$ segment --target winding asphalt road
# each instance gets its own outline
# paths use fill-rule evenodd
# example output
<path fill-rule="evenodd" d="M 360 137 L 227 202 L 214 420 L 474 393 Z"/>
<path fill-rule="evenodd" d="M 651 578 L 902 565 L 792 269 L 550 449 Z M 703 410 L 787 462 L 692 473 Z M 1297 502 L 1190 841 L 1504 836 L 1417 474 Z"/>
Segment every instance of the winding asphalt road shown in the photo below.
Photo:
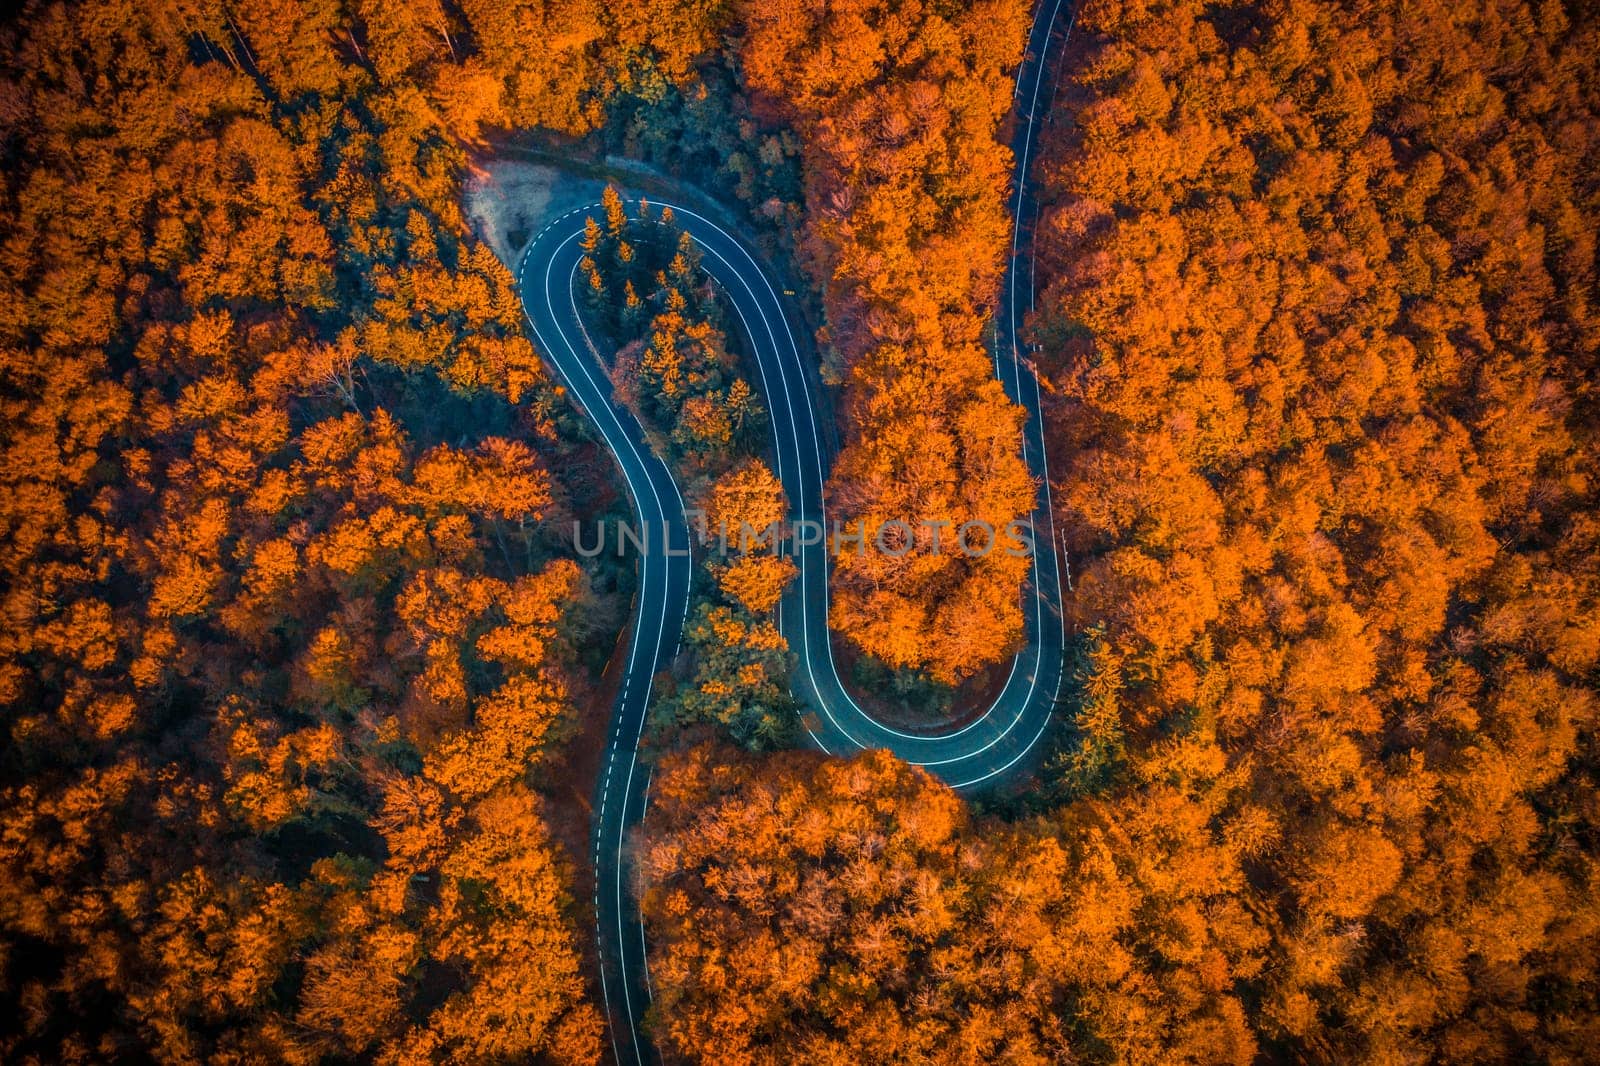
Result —
<path fill-rule="evenodd" d="M 585 329 L 577 296 L 584 220 L 603 215 L 597 204 L 558 217 L 531 241 L 517 267 L 518 286 L 537 348 L 599 430 L 622 470 L 640 528 L 646 535 L 626 668 L 610 727 L 592 837 L 602 987 L 616 1061 L 644 1066 L 654 1055 L 640 1024 L 652 994 L 643 930 L 629 886 L 626 839 L 648 805 L 648 768 L 639 763 L 638 747 L 655 675 L 676 657 L 687 612 L 694 552 L 683 498 L 665 461 L 653 451 L 635 417 L 615 401 L 595 343 Z M 1026 176 L 1035 151 L 1035 131 L 1049 105 L 1047 50 L 1070 23 L 1069 0 L 1042 0 L 1016 84 L 1014 227 L 1010 260 L 997 319 L 996 372 L 1010 398 L 1026 408 L 1024 456 L 1040 488 L 1031 521 L 1032 573 L 1024 594 L 1026 645 L 1014 659 L 1005 687 L 988 710 L 963 727 L 925 733 L 902 732 L 877 721 L 853 700 L 835 669 L 828 632 L 829 590 L 826 544 L 802 545 L 794 552 L 799 574 L 779 606 L 779 623 L 797 659 L 790 686 L 810 712 L 806 726 L 817 746 L 834 755 L 884 747 L 960 789 L 978 789 L 998 782 L 1033 750 L 1049 723 L 1062 681 L 1065 635 L 1060 606 L 1061 576 L 1038 387 L 1015 333 L 1034 300 L 1028 221 L 1036 211 Z M 777 469 L 796 519 L 833 529 L 823 496 L 829 461 L 805 368 L 817 364 L 806 329 L 746 244 L 712 220 L 683 205 L 670 203 L 678 225 L 702 250 L 702 266 L 723 290 L 754 362 L 773 429 Z"/>

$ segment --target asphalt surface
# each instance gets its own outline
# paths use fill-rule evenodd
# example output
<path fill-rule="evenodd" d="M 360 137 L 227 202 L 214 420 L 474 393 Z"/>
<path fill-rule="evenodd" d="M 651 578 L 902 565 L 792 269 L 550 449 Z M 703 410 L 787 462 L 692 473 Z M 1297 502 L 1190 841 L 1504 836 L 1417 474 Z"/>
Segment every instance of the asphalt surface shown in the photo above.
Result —
<path fill-rule="evenodd" d="M 648 806 L 649 775 L 637 752 L 655 675 L 676 657 L 686 616 L 694 557 L 686 505 L 669 467 L 652 449 L 635 417 L 615 401 L 596 346 L 580 315 L 578 273 L 584 220 L 604 215 L 598 203 L 557 217 L 529 243 L 517 268 L 518 287 L 538 350 L 594 424 L 618 463 L 647 542 L 641 557 L 636 613 L 597 790 L 592 841 L 597 890 L 594 901 L 603 993 L 615 1060 L 640 1066 L 658 1059 L 641 1026 L 651 995 L 646 944 L 631 887 L 627 837 Z M 1011 257 L 997 317 L 996 372 L 1010 398 L 1027 408 L 1023 453 L 1040 490 L 1029 525 L 1034 549 L 1024 599 L 1026 646 L 1015 656 L 1005 687 L 985 713 L 959 728 L 911 734 L 878 722 L 852 699 L 835 669 L 828 632 L 829 594 L 826 543 L 798 544 L 793 554 L 800 573 L 779 605 L 779 622 L 796 660 L 790 686 L 808 710 L 807 730 L 820 749 L 839 756 L 866 749 L 888 749 L 960 789 L 983 790 L 1022 768 L 1049 724 L 1062 681 L 1065 634 L 1060 608 L 1063 571 L 1052 512 L 1039 387 L 1015 331 L 1034 302 L 1030 220 L 1037 214 L 1029 182 L 1019 179 L 1014 189 Z M 817 365 L 809 333 L 770 275 L 743 241 L 703 214 L 669 200 L 677 224 L 702 250 L 702 265 L 722 289 L 752 359 L 771 423 L 777 471 L 790 502 L 791 518 L 834 528 L 822 494 L 830 463 L 807 369 Z M 1052 92 L 1047 51 L 1067 30 L 1072 12 L 1068 0 L 1044 0 L 1037 11 L 1017 83 L 1014 152 L 1018 174 L 1025 180 Z"/>

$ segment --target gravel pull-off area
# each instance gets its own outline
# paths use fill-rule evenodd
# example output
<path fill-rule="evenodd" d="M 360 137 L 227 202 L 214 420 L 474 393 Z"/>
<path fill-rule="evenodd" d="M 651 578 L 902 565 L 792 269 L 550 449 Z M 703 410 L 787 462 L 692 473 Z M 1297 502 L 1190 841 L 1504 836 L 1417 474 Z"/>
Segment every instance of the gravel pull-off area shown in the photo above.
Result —
<path fill-rule="evenodd" d="M 550 221 L 570 211 L 598 204 L 605 182 L 598 177 L 577 175 L 544 164 L 511 158 L 483 158 L 473 164 L 464 183 L 463 208 L 469 224 L 509 269 L 515 271 L 516 263 L 527 243 Z"/>
<path fill-rule="evenodd" d="M 515 259 L 526 242 L 551 215 L 551 208 L 560 173 L 551 167 L 515 160 L 498 159 L 484 161 L 473 167 L 465 183 L 463 207 L 470 225 L 508 267 L 515 270 Z"/>

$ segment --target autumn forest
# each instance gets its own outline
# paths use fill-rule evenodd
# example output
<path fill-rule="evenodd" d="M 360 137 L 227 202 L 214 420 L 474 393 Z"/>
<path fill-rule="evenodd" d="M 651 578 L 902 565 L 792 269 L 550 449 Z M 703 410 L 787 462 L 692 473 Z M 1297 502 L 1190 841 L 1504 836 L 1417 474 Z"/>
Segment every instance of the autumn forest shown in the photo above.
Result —
<path fill-rule="evenodd" d="M 1099 1064 L 1593 1063 L 1600 1026 L 1600 9 L 1585 0 L 837 0 L 27 0 L 0 19 L 0 1062 Z M 823 575 L 779 538 L 712 550 L 708 529 L 777 529 L 809 506 L 786 443 L 809 431 L 830 521 L 905 534 L 886 552 L 869 535 L 828 553 Z M 701 527 L 679 572 L 663 543 L 593 553 L 577 531 L 624 523 L 641 506 L 647 458 Z M 1060 642 L 1059 684 L 1028 685 L 1019 728 L 962 748 L 986 773 L 966 780 L 915 743 L 966 744 L 1050 663 Z M 828 746 L 834 671 L 849 708 L 907 744 Z M 1029 552 L 940 550 L 939 529 L 1031 530 Z M 571 285 L 537 258 L 541 234 L 570 226 Z M 535 293 L 555 291 L 573 336 L 542 329 Z M 733 282 L 749 275 L 779 318 L 755 320 Z M 769 350 L 783 334 L 805 366 L 780 382 Z M 820 610 L 828 640 L 807 646 L 795 621 Z M 707 227 L 750 252 L 736 270 Z"/>

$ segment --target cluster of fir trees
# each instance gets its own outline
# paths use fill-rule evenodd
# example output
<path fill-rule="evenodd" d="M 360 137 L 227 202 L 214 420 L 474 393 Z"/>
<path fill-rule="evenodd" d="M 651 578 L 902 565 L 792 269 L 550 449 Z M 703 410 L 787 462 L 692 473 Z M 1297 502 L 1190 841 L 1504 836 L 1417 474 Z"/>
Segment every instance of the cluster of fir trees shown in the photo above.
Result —
<path fill-rule="evenodd" d="M 1040 180 L 1050 193 L 1038 246 L 1050 283 L 1037 316 L 1065 529 L 1082 565 L 1071 607 L 1079 627 L 1077 727 L 1047 768 L 1039 795 L 1006 818 L 974 819 L 923 777 L 866 755 L 842 766 L 793 755 L 762 763 L 710 749 L 682 757 L 657 776 L 643 856 L 661 1044 L 685 1060 L 786 1061 L 1403 1062 L 1585 1062 L 1600 1034 L 1600 927 L 1595 728 L 1600 615 L 1595 486 L 1596 251 L 1600 25 L 1592 12 L 1555 4 L 1105 3 L 1083 5 Z"/>
<path fill-rule="evenodd" d="M 0 305 L 0 603 L 0 822 L 0 1055 L 17 1061 L 427 1059 L 596 1061 L 602 1024 L 581 980 L 568 864 L 551 840 L 530 767 L 547 761 L 571 719 L 575 643 L 592 634 L 586 576 L 562 554 L 563 489 L 543 457 L 578 430 L 523 337 L 510 276 L 465 229 L 457 202 L 464 149 L 487 123 L 543 124 L 581 132 L 640 65 L 683 74 L 710 34 L 705 9 L 684 4 L 368 3 L 195 5 L 96 1 L 28 6 L 5 21 L 0 79 Z"/>
<path fill-rule="evenodd" d="M 617 350 L 610 370 L 617 396 L 663 444 L 700 516 L 693 528 L 704 550 L 693 592 L 695 602 L 684 635 L 684 654 L 652 710 L 660 741 L 672 747 L 705 725 L 753 749 L 785 747 L 793 740 L 798 718 L 787 685 L 789 647 L 772 619 L 776 604 L 796 568 L 781 548 L 781 526 L 788 514 L 782 486 L 761 457 L 767 420 L 721 327 L 722 313 L 713 282 L 701 268 L 699 252 L 689 235 L 675 227 L 671 209 L 641 202 L 631 216 L 616 189 L 607 186 L 602 199 L 604 222 L 587 219 L 577 284 L 583 287 L 591 330 L 610 337 Z"/>
<path fill-rule="evenodd" d="M 700 253 L 687 233 L 675 227 L 670 207 L 655 208 L 643 200 L 631 217 L 616 189 L 608 185 L 603 194 L 604 222 L 586 218 L 579 278 L 589 321 L 601 336 L 611 337 L 615 350 L 609 373 L 618 399 L 667 445 L 667 453 L 693 492 L 730 467 L 739 456 L 753 454 L 763 443 L 767 420 L 763 405 L 739 370 L 737 355 L 729 348 L 714 287 L 700 266 Z"/>
<path fill-rule="evenodd" d="M 746 90 L 740 71 L 737 23 L 728 26 L 727 45 L 698 57 L 693 81 L 674 80 L 660 70 L 639 70 L 629 84 L 608 98 L 605 124 L 598 133 L 609 153 L 645 162 L 694 185 L 728 205 L 744 207 L 743 236 L 779 257 L 793 256 L 802 221 L 804 200 L 801 161 L 802 137 Z M 803 292 L 797 297 L 810 303 L 811 293 Z"/>

